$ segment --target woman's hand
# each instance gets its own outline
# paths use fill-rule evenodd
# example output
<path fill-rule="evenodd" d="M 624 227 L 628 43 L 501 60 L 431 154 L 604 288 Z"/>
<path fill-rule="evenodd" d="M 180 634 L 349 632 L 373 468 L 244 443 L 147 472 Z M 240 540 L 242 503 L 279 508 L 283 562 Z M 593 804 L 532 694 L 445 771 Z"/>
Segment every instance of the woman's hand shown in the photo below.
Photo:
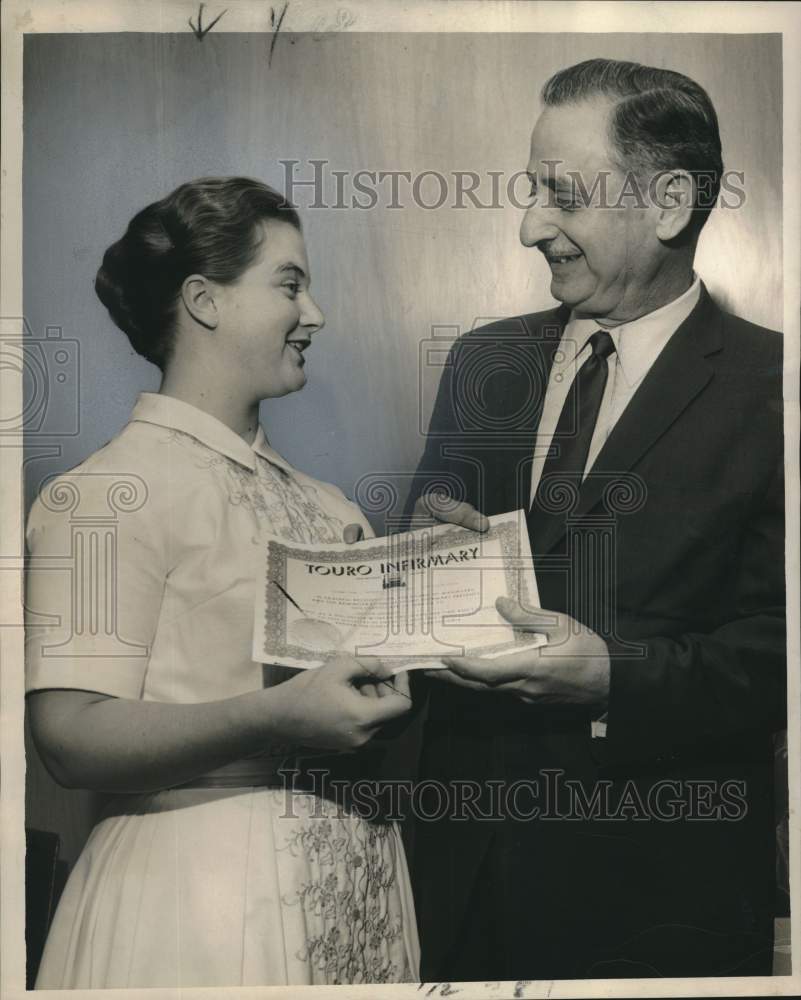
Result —
<path fill-rule="evenodd" d="M 304 671 L 270 690 L 269 712 L 271 717 L 271 732 L 280 733 L 280 739 L 306 746 L 340 750 L 353 750 L 366 744 L 382 725 L 408 712 L 412 705 L 407 674 L 390 675 L 391 665 L 376 658 L 357 658 L 343 653 L 330 658 L 322 667 Z"/>
<path fill-rule="evenodd" d="M 366 743 L 383 724 L 402 715 L 411 709 L 407 674 L 391 678 L 390 665 L 373 658 L 358 659 L 340 654 L 316 670 L 304 670 L 283 683 L 219 701 L 179 704 L 123 699 L 83 690 L 40 690 L 28 696 L 31 730 L 45 765 L 56 781 L 67 787 L 109 792 L 145 792 L 176 786 L 233 761 L 259 753 L 272 744 L 302 745 L 330 750 L 352 750 Z"/>

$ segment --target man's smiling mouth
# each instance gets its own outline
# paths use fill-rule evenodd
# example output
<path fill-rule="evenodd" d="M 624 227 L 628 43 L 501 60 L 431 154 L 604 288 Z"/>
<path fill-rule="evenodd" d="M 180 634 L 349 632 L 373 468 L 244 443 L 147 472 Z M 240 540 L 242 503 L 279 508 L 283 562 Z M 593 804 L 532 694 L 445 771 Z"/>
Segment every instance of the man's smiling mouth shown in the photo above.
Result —
<path fill-rule="evenodd" d="M 549 265 L 570 263 L 578 260 L 583 257 L 583 253 L 577 252 L 562 254 L 546 253 L 544 254 Z"/>

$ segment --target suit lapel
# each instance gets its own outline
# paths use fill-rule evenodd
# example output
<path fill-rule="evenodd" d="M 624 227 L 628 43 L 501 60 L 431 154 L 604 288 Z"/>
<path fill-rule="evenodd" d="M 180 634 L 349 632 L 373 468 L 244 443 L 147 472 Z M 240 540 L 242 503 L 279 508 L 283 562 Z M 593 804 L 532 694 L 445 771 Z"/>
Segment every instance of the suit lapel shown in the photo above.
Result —
<path fill-rule="evenodd" d="M 705 388 L 713 376 L 713 371 L 705 358 L 722 348 L 721 313 L 702 285 L 700 299 L 694 310 L 673 335 L 636 392 L 608 437 L 580 491 L 575 516 L 583 516 L 599 503 L 612 475 L 629 471 L 656 443 L 687 407 Z M 541 552 L 549 551 L 564 535 L 565 525 L 563 520 L 554 518 L 548 526 L 551 530 L 540 544 Z"/>

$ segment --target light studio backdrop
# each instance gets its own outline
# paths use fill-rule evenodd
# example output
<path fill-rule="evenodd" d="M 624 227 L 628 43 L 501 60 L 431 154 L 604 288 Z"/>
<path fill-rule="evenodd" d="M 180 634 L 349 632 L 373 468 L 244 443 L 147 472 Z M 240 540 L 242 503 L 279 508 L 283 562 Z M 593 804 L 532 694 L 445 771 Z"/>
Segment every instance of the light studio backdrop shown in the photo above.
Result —
<path fill-rule="evenodd" d="M 307 355 L 309 383 L 303 392 L 264 405 L 261 415 L 271 442 L 291 463 L 365 503 L 378 532 L 399 509 L 418 459 L 440 372 L 424 347 L 430 337 L 451 337 L 482 320 L 551 306 L 547 266 L 539 253 L 520 246 L 518 234 L 525 185 L 520 180 L 509 197 L 507 181 L 524 168 L 541 85 L 557 69 L 594 56 L 634 60 L 685 72 L 707 89 L 719 113 L 725 167 L 741 174 L 745 200 L 736 210 L 716 210 L 702 237 L 696 268 L 714 295 L 734 312 L 761 325 L 782 326 L 781 40 L 779 35 L 521 34 L 207 34 L 201 42 L 188 31 L 182 34 L 84 34 L 27 36 L 24 53 L 24 303 L 32 337 L 44 342 L 40 363 L 64 368 L 62 381 L 51 380 L 46 420 L 26 445 L 26 498 L 29 505 L 44 478 L 76 464 L 123 428 L 139 392 L 158 388 L 158 371 L 133 353 L 94 295 L 93 280 L 103 253 L 137 210 L 185 181 L 205 175 L 249 175 L 286 190 L 291 170 L 309 251 L 315 296 L 328 321 Z M 61 834 L 63 857 L 73 862 L 91 825 L 91 796 L 56 788 L 29 747 L 27 823 Z M 454 175 L 478 175 L 475 203 Z M 26 382 L 29 403 L 36 406 L 36 372 Z"/>

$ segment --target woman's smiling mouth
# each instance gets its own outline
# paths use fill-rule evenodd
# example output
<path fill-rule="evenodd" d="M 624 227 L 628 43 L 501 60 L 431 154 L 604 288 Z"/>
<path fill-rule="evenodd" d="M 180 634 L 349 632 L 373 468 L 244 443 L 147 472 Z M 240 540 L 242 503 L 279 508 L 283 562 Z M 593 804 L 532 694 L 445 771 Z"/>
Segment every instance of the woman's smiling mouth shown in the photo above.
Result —
<path fill-rule="evenodd" d="M 310 344 L 310 340 L 303 340 L 286 341 L 286 345 L 294 350 L 297 356 L 298 363 L 301 365 L 305 365 L 305 358 L 303 357 L 303 353 Z"/>

